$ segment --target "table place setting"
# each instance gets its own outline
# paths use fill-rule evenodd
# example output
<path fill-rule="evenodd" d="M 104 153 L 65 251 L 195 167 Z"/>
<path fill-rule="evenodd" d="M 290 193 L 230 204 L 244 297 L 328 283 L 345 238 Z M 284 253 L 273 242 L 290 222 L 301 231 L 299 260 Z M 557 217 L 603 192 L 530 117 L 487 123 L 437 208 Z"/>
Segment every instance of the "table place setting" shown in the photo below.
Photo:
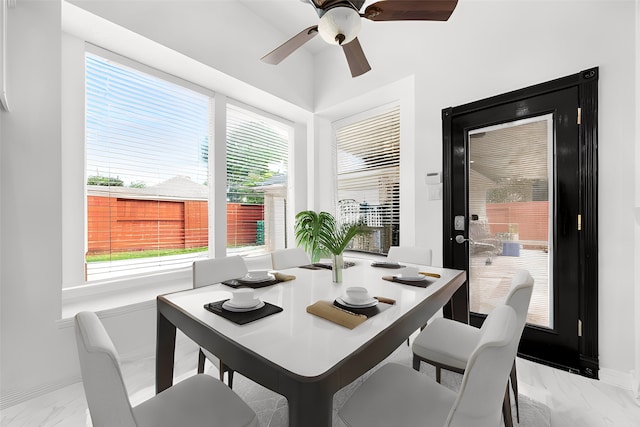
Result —
<path fill-rule="evenodd" d="M 305 308 L 307 312 L 333 322 L 342 326 L 352 329 L 396 303 L 394 299 L 384 297 L 370 296 L 367 289 L 363 287 L 355 286 L 347 288 L 344 295 L 336 298 L 333 302 L 327 301 L 319 301 Z"/>
<path fill-rule="evenodd" d="M 406 266 L 395 262 L 385 261 L 375 261 L 371 263 L 372 268 L 373 267 L 383 268 L 392 269 L 400 269 L 406 267 Z"/>
<path fill-rule="evenodd" d="M 420 272 L 418 268 L 414 267 L 403 267 L 398 274 L 391 276 L 383 276 L 382 278 L 387 281 L 425 288 L 432 282 L 428 278 L 440 278 L 440 274 L 425 272 Z"/>
<path fill-rule="evenodd" d="M 297 277 L 290 275 L 277 272 L 273 272 L 266 270 L 251 270 L 244 277 L 228 280 L 221 282 L 223 284 L 233 288 L 251 288 L 255 289 L 273 285 L 287 281 L 293 280 Z"/>
<path fill-rule="evenodd" d="M 247 288 L 242 288 L 232 292 L 232 298 L 209 303 L 204 305 L 205 309 L 213 313 L 221 316 L 237 324 L 242 325 L 268 316 L 283 311 L 282 308 L 261 300 L 260 298 L 255 297 L 253 289 Z"/>

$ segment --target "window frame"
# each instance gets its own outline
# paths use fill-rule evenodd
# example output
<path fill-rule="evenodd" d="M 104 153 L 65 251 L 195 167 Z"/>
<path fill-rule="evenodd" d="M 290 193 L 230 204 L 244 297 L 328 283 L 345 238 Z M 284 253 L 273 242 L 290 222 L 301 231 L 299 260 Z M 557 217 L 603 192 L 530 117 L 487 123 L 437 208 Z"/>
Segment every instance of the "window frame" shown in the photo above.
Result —
<path fill-rule="evenodd" d="M 213 140 L 212 124 L 214 111 L 212 107 L 215 96 L 215 92 L 189 82 L 114 53 L 92 45 L 87 45 L 85 52 L 85 71 L 86 69 L 86 60 L 89 55 L 97 57 L 120 67 L 151 76 L 162 81 L 200 94 L 208 98 L 209 108 L 207 120 L 209 124 L 208 135 L 208 140 L 210 144 Z M 133 280 L 144 277 L 148 275 L 155 275 L 163 271 L 162 265 L 157 266 L 157 269 L 146 273 L 136 273 L 135 269 L 131 272 L 127 274 L 100 279 L 87 280 L 88 267 L 85 263 L 85 276 L 83 286 L 98 284 L 120 280 Z M 85 186 L 85 202 L 83 220 L 83 224 L 85 232 L 85 253 L 87 252 L 88 214 L 87 198 L 88 192 Z M 88 145 L 86 135 L 83 142 L 84 152 L 84 162 L 87 163 L 87 147 Z M 215 193 L 213 188 L 209 185 L 208 189 L 207 200 L 212 201 Z M 170 272 L 190 268 L 186 266 L 173 268 L 166 268 L 165 271 Z M 208 182 L 211 178 L 211 169 L 213 165 L 209 159 L 207 177 Z M 85 122 L 87 115 L 86 107 L 87 103 L 86 92 L 85 94 Z M 141 263 L 144 259 L 151 261 L 153 257 L 141 258 Z M 88 178 L 85 174 L 83 181 L 86 183 Z M 164 199 L 154 199 L 152 200 L 164 201 Z M 209 251 L 207 256 L 212 256 Z M 209 212 L 209 221 L 211 216 Z"/>
<path fill-rule="evenodd" d="M 158 290 L 169 292 L 191 288 L 191 267 L 183 267 L 169 270 L 88 282 L 85 279 L 84 266 L 87 241 L 86 171 L 85 110 L 85 56 L 87 52 L 209 96 L 212 107 L 211 112 L 208 181 L 214 184 L 209 186 L 209 257 L 226 255 L 226 232 L 216 234 L 213 229 L 221 223 L 214 216 L 222 208 L 226 218 L 226 191 L 221 194 L 216 191 L 216 177 L 213 172 L 218 166 L 226 177 L 226 136 L 223 143 L 215 144 L 220 135 L 226 135 L 226 114 L 219 114 L 229 104 L 238 105 L 282 126 L 289 127 L 289 144 L 288 176 L 291 183 L 292 155 L 296 126 L 294 122 L 227 97 L 227 96 L 87 42 L 82 42 L 82 61 L 79 60 L 80 50 L 78 43 L 71 43 L 72 47 L 63 49 L 63 56 L 71 61 L 70 72 L 63 79 L 63 87 L 69 90 L 63 102 L 63 174 L 62 178 L 63 194 L 63 247 L 62 316 L 72 315 L 80 301 L 104 300 L 95 304 L 97 308 L 104 306 L 117 306 L 133 300 L 145 301 L 155 297 Z M 287 196 L 292 197 L 291 185 L 288 185 Z M 215 158 L 224 152 L 223 159 Z"/>

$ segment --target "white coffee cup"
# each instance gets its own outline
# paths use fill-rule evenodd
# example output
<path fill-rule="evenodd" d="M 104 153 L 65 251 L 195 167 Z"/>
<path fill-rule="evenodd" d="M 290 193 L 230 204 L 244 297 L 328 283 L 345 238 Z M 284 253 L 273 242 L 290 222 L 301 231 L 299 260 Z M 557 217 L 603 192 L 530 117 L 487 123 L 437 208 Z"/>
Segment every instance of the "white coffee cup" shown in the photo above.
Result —
<path fill-rule="evenodd" d="M 243 288 L 232 291 L 233 298 L 232 296 L 231 302 L 233 305 L 241 307 L 244 306 L 251 306 L 256 304 L 256 300 L 254 296 L 254 290 L 249 288 Z"/>
<path fill-rule="evenodd" d="M 367 288 L 361 287 L 356 286 L 354 287 L 350 287 L 346 289 L 346 294 L 349 300 L 355 303 L 362 303 L 367 302 L 370 298 Z"/>
<path fill-rule="evenodd" d="M 419 275 L 419 269 L 416 267 L 412 267 L 408 266 L 399 270 L 398 274 L 396 275 L 399 277 L 407 277 L 411 278 L 416 277 Z"/>

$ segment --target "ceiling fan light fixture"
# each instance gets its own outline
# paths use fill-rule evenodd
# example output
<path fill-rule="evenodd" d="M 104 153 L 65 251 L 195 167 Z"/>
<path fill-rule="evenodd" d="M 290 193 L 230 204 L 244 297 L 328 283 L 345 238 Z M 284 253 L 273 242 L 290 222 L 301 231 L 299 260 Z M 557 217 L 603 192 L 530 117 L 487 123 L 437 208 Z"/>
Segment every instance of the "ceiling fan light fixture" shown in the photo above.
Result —
<path fill-rule="evenodd" d="M 329 44 L 347 44 L 356 38 L 361 28 L 361 17 L 357 11 L 349 7 L 335 7 L 326 11 L 320 19 L 318 26 L 319 35 Z"/>

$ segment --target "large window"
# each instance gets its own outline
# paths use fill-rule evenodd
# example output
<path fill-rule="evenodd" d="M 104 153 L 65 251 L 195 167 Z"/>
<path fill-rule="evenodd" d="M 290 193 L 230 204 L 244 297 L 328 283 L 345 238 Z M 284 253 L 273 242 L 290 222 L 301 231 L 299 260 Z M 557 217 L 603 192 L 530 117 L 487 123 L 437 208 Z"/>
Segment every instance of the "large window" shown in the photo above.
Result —
<path fill-rule="evenodd" d="M 288 160 L 290 128 L 245 108 L 235 105 L 228 105 L 227 112 L 227 245 L 229 254 L 257 254 L 283 248 L 285 244 L 287 184 L 288 180 Z"/>
<path fill-rule="evenodd" d="M 376 253 L 386 253 L 391 245 L 398 245 L 399 231 L 399 168 L 400 146 L 400 120 L 399 107 L 394 107 L 364 119 L 336 127 L 338 213 L 340 221 L 351 221 L 362 220 L 366 225 L 366 232 L 353 240 L 351 246 L 352 250 Z"/>
<path fill-rule="evenodd" d="M 86 196 L 85 282 L 90 282 L 188 267 L 194 259 L 210 256 L 214 245 L 209 240 L 212 235 L 217 239 L 226 239 L 228 254 L 255 254 L 285 247 L 288 157 L 292 126 L 250 107 L 227 103 L 226 141 L 227 195 L 216 194 L 209 182 L 213 165 L 224 168 L 224 159 L 209 159 L 210 144 L 223 143 L 213 141 L 213 93 L 124 59 L 120 62 L 110 54 L 87 53 L 85 58 L 86 102 L 85 132 L 86 152 L 85 186 Z M 208 233 L 213 204 L 226 203 L 227 232 Z"/>
<path fill-rule="evenodd" d="M 195 256 L 205 254 L 208 246 L 208 160 L 206 155 L 210 138 L 210 96 L 87 52 L 86 57 L 86 184 L 87 206 L 86 280 L 91 281 L 155 271 L 189 265 Z"/>

